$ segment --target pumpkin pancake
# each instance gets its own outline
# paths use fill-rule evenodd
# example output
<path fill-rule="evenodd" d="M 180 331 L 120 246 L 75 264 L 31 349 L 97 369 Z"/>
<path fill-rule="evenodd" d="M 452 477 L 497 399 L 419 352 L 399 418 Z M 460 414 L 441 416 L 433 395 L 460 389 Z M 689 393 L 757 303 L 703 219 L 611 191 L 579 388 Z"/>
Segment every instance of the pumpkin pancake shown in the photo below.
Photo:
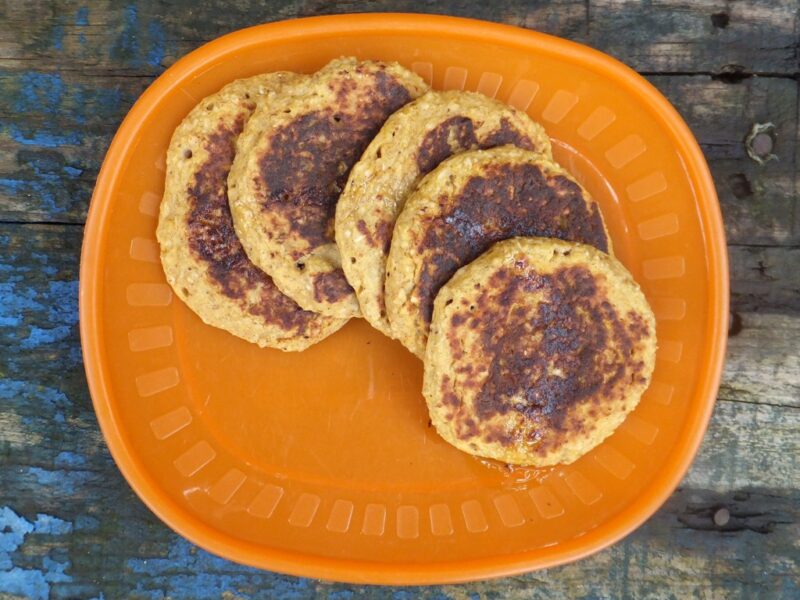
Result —
<path fill-rule="evenodd" d="M 236 81 L 201 101 L 187 116 L 174 133 L 168 150 L 165 190 L 160 209 L 157 237 L 161 248 L 161 260 L 168 281 L 177 295 L 205 322 L 256 344 L 286 350 L 301 350 L 335 332 L 346 322 L 304 310 L 279 290 L 268 275 L 251 263 L 235 234 L 226 191 L 227 176 L 233 159 L 236 139 L 258 103 L 271 103 L 271 97 L 285 85 L 301 77 L 290 73 L 275 73 Z"/>
<path fill-rule="evenodd" d="M 465 452 L 514 464 L 542 467 L 575 461 L 610 435 L 637 405 L 650 380 L 656 357 L 656 323 L 645 297 L 627 270 L 614 258 L 588 245 L 543 238 L 515 238 L 500 242 L 475 261 L 459 270 L 442 288 L 435 301 L 431 331 L 426 353 L 423 389 L 433 425 L 444 439 Z"/>
<path fill-rule="evenodd" d="M 451 155 L 471 149 L 486 148 L 510 144 L 550 156 L 550 142 L 543 128 L 521 111 L 478 93 L 458 91 L 431 91 L 397 111 L 387 121 L 353 168 L 336 208 L 336 241 L 342 256 L 342 267 L 357 296 L 363 316 L 377 329 L 391 337 L 391 326 L 386 315 L 384 289 L 386 263 L 395 221 L 407 197 L 422 177 Z"/>
<path fill-rule="evenodd" d="M 360 62 L 352 58 L 336 59 L 314 74 L 285 87 L 272 101 L 258 110 L 248 122 L 240 139 L 229 179 L 229 196 L 236 231 L 248 255 L 254 263 L 271 275 L 279 288 L 304 308 L 339 318 L 358 316 L 360 312 L 355 294 L 345 277 L 338 248 L 334 241 L 334 219 L 337 200 L 344 186 L 351 168 L 388 117 L 427 89 L 421 78 L 395 63 Z"/>
<path fill-rule="evenodd" d="M 394 336 L 419 357 L 423 357 L 434 299 L 440 287 L 462 266 L 476 258 L 496 242 L 513 236 L 542 236 L 589 243 L 606 252 L 610 244 L 599 208 L 586 191 L 562 168 L 543 155 L 511 146 L 504 146 L 492 149 L 465 152 L 447 160 L 425 177 L 407 200 L 395 226 L 388 260 L 385 285 L 387 311 Z"/>

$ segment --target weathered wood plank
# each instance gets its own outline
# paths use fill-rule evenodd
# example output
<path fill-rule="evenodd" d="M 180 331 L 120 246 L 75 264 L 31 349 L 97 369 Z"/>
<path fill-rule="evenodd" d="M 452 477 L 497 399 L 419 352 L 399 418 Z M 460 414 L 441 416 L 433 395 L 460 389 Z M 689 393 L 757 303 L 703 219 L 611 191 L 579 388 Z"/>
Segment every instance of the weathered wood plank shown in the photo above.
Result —
<path fill-rule="evenodd" d="M 523 598 L 600 597 L 794 598 L 800 595 L 800 482 L 796 462 L 800 447 L 800 355 L 796 342 L 800 328 L 800 211 L 798 207 L 798 7 L 795 0 L 684 1 L 576 0 L 494 3 L 454 0 L 421 4 L 407 0 L 339 3 L 232 0 L 224 3 L 83 3 L 61 1 L 0 4 L 0 220 L 82 223 L 101 158 L 122 116 L 151 79 L 184 53 L 223 33 L 250 24 L 302 15 L 369 10 L 410 10 L 448 13 L 507 22 L 591 43 L 644 72 L 674 102 L 697 135 L 715 176 L 731 243 L 733 326 L 719 400 L 705 442 L 683 485 L 650 521 L 621 543 L 580 563 L 529 575 L 470 585 L 421 588 L 369 588 L 327 584 L 248 569 L 209 555 L 170 532 L 136 498 L 118 473 L 99 434 L 82 372 L 77 332 L 77 273 L 81 226 L 0 226 L 0 452 L 0 598 L 114 598 L 325 597 Z M 753 123 L 774 122 L 773 143 L 779 159 L 760 166 L 745 154 L 744 140 Z"/>
<path fill-rule="evenodd" d="M 641 2 L 637 0 L 589 0 L 589 43 L 619 58 L 637 70 L 651 72 L 705 72 L 716 73 L 730 71 L 794 74 L 798 73 L 798 5 L 794 0 L 728 2 L 721 0 L 661 0 L 657 2 Z"/>
<path fill-rule="evenodd" d="M 769 313 L 734 313 L 728 344 L 728 351 L 719 398 L 732 401 L 800 407 L 800 319 Z M 769 349 L 765 353 L 766 343 Z"/>
<path fill-rule="evenodd" d="M 798 82 L 788 79 L 755 77 L 730 84 L 707 76 L 650 76 L 649 80 L 673 103 L 684 118 L 702 147 L 714 178 L 723 213 L 728 241 L 734 244 L 800 244 L 800 230 L 794 218 L 798 208 Z M 773 143 L 772 153 L 777 157 L 761 165 L 748 156 L 745 140 L 756 123 L 773 123 L 775 128 L 769 135 Z"/>
<path fill-rule="evenodd" d="M 0 220 L 83 222 L 95 180 L 110 141 L 124 115 L 149 82 L 148 78 L 101 77 L 88 78 L 79 74 L 32 71 L 17 72 L 0 69 Z"/>
<path fill-rule="evenodd" d="M 471 0 L 444 0 L 435 3 L 398 0 L 323 2 L 234 0 L 207 2 L 200 11 L 193 3 L 89 4 L 63 0 L 50 3 L 6 3 L 0 15 L 9 26 L 0 35 L 0 59 L 7 65 L 50 64 L 52 68 L 111 69 L 152 75 L 197 45 L 230 31 L 257 23 L 314 15 L 371 11 L 438 13 L 509 23 L 589 43 L 646 72 L 717 72 L 733 64 L 747 72 L 797 74 L 797 4 L 792 0 L 742 0 L 732 3 L 716 0 L 700 2 L 669 0 L 655 4 L 626 0 L 559 0 L 555 2 L 514 0 L 501 3 L 478 3 Z M 24 38 L 13 33 L 25 30 Z"/>
<path fill-rule="evenodd" d="M 586 30 L 586 6 L 584 0 L 558 0 L 554 2 L 515 0 L 499 4 L 475 2 L 471 0 L 447 0 L 440 2 L 425 2 L 380 0 L 371 2 L 313 2 L 271 0 L 264 2 L 249 0 L 204 2 L 202 9 L 190 2 L 162 4 L 154 2 L 86 4 L 62 0 L 49 3 L 7 3 L 0 15 L 7 27 L 0 36 L 0 64 L 25 69 L 32 63 L 58 69 L 154 75 L 186 53 L 204 43 L 231 31 L 256 24 L 300 17 L 337 13 L 370 12 L 414 12 L 447 14 L 508 23 L 582 40 Z M 23 38 L 12 33 L 20 30 L 27 32 Z"/>
<path fill-rule="evenodd" d="M 587 597 L 790 597 L 799 589 L 800 553 L 796 545 L 800 524 L 800 473 L 795 462 L 800 454 L 800 410 L 793 401 L 800 379 L 797 350 L 791 343 L 800 327 L 800 315 L 743 313 L 734 329 L 721 395 L 703 446 L 681 488 L 649 522 L 620 544 L 576 564 L 523 576 L 469 585 L 426 588 L 356 588 L 287 577 L 245 568 L 209 555 L 170 532 L 135 497 L 114 466 L 99 433 L 83 377 L 77 334 L 77 273 L 81 226 L 0 226 L 0 346 L 9 350 L 0 354 L 0 592 L 31 598 L 91 598 L 103 593 L 106 598 L 205 598 L 291 595 L 296 598 L 391 597 L 462 598 L 475 593 L 490 597 L 532 598 Z"/>
<path fill-rule="evenodd" d="M 729 255 L 731 271 L 731 301 L 733 311 L 756 311 L 765 312 L 772 311 L 797 313 L 800 309 L 800 247 L 738 246 L 729 246 Z"/>
<path fill-rule="evenodd" d="M 84 222 L 95 178 L 108 144 L 123 116 L 150 80 L 144 77 L 111 77 L 73 73 L 0 71 L 0 181 L 0 220 Z M 737 244 L 800 244 L 800 212 L 798 205 L 797 130 L 797 82 L 778 78 L 751 78 L 736 84 L 728 84 L 703 76 L 654 76 L 650 78 L 684 115 L 702 146 L 716 180 L 730 242 Z M 775 123 L 773 152 L 779 157 L 760 166 L 747 155 L 744 140 L 754 123 Z"/>
<path fill-rule="evenodd" d="M 243 24 L 307 14 L 362 10 L 362 3 L 267 3 L 235 2 L 218 11 L 169 10 L 152 4 L 85 6 L 68 2 L 45 7 L 36 3 L 8 3 L 2 8 L 5 26 L 0 33 L 0 220 L 82 222 L 100 161 L 120 120 L 153 76 L 197 44 Z M 731 242 L 741 244 L 796 244 L 800 238 L 797 171 L 797 82 L 787 78 L 749 78 L 732 85 L 709 77 L 651 76 L 651 80 L 671 99 L 693 128 L 708 158 L 718 186 Z M 710 22 L 713 6 L 671 1 L 657 10 L 644 9 L 630 2 L 590 3 L 594 38 L 601 49 L 636 35 L 632 50 L 656 46 L 649 27 L 669 38 L 670 58 L 677 47 L 688 47 L 700 55 L 720 56 L 719 37 L 745 26 L 726 43 L 738 52 L 752 54 L 746 43 L 785 45 L 782 32 L 796 26 L 789 2 L 765 3 L 745 2 L 730 6 L 730 12 L 742 12 L 743 22 L 733 21 L 720 33 Z M 424 10 L 465 14 L 523 25 L 578 39 L 587 22 L 585 3 L 564 0 L 556 6 L 511 2 L 500 7 L 461 0 L 421 6 Z M 761 166 L 747 156 L 743 140 L 754 123 L 775 123 L 774 152 L 780 159 Z M 766 41 L 749 30 L 767 27 L 778 31 Z M 416 3 L 392 3 L 396 10 L 410 10 Z M 620 58 L 644 69 L 659 70 L 624 57 Z M 713 54 L 701 41 L 707 37 L 713 41 Z M 390 4 L 377 2 L 374 10 L 387 10 Z M 25 36 L 16 35 L 15 22 L 27 32 Z M 699 68 L 683 64 L 680 70 Z"/>

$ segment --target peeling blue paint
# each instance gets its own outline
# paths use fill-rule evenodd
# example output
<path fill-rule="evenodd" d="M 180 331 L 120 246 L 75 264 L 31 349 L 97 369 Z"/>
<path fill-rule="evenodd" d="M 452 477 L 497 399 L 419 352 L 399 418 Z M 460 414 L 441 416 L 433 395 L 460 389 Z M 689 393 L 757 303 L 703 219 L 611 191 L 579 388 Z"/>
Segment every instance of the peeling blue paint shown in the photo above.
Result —
<path fill-rule="evenodd" d="M 64 411 L 71 407 L 71 403 L 65 394 L 55 389 L 9 378 L 1 378 L 0 383 L 0 399 L 9 400 L 17 400 L 21 399 L 29 403 L 37 403 L 37 409 L 41 409 L 42 414 L 47 415 L 59 422 L 66 422 Z"/>
<path fill-rule="evenodd" d="M 87 6 L 83 6 L 78 9 L 76 13 L 75 24 L 79 26 L 87 26 L 89 23 L 89 9 Z"/>
<path fill-rule="evenodd" d="M 121 105 L 129 103 L 132 99 L 123 96 L 119 86 L 101 88 L 74 83 L 66 83 L 59 73 L 29 71 L 19 74 L 0 69 L 0 75 L 17 82 L 16 86 L 11 87 L 8 100 L 16 111 L 51 115 L 58 113 L 60 120 L 48 119 L 36 122 L 36 131 L 22 131 L 8 128 L 11 136 L 17 141 L 30 145 L 34 140 L 42 138 L 42 132 L 55 136 L 50 141 L 64 135 L 63 119 L 71 119 L 79 123 L 85 122 L 87 116 L 96 119 L 121 116 Z M 79 130 L 67 135 L 68 140 L 84 139 Z M 90 103 L 92 111 L 87 113 L 87 107 Z M 48 138 L 44 137 L 44 142 L 48 143 Z"/>
<path fill-rule="evenodd" d="M 29 208 L 34 208 L 33 203 L 37 200 L 48 213 L 63 213 L 73 205 L 83 200 L 75 195 L 75 190 L 78 184 L 76 175 L 79 170 L 72 166 L 64 164 L 63 156 L 52 150 L 26 150 L 17 151 L 17 161 L 23 168 L 13 177 L 0 178 L 0 186 L 19 198 L 30 196 Z M 25 139 L 23 145 L 45 147 L 55 143 L 54 137 L 49 134 L 36 134 L 33 138 Z M 64 143 L 78 141 L 77 137 L 61 136 Z M 12 131 L 13 137 L 20 133 Z"/>
<path fill-rule="evenodd" d="M 19 79 L 20 84 L 18 96 L 13 105 L 14 109 L 19 112 L 23 112 L 34 109 L 40 111 L 57 107 L 61 104 L 65 90 L 65 85 L 60 74 L 56 73 L 45 73 L 29 71 L 22 74 Z"/>
<path fill-rule="evenodd" d="M 63 49 L 63 42 L 65 30 L 63 24 L 59 23 L 53 27 L 53 45 L 55 49 L 59 51 Z"/>
<path fill-rule="evenodd" d="M 93 110 L 89 116 L 96 118 L 112 117 L 116 119 L 121 116 L 120 106 L 128 104 L 132 98 L 123 97 L 120 87 L 102 88 L 90 88 L 80 85 L 69 86 L 74 98 L 75 110 L 69 110 L 67 115 L 78 123 L 83 124 L 87 119 L 87 113 L 79 108 L 92 104 Z"/>
<path fill-rule="evenodd" d="M 58 518 L 43 514 L 37 514 L 36 522 L 32 523 L 6 505 L 0 508 L 0 594 L 6 594 L 28 598 L 34 600 L 46 600 L 50 595 L 50 583 L 63 583 L 72 581 L 72 577 L 65 572 L 70 568 L 69 561 L 62 561 L 46 556 L 42 557 L 41 569 L 22 568 L 14 564 L 12 554 L 21 548 L 29 534 L 50 535 L 67 535 L 73 530 L 71 524 Z"/>
<path fill-rule="evenodd" d="M 72 524 L 70 522 L 45 514 L 39 513 L 33 525 L 33 533 L 52 535 L 64 535 L 72 532 L 73 528 Z"/>
<path fill-rule="evenodd" d="M 0 187 L 4 188 L 10 191 L 15 194 L 23 189 L 29 182 L 25 180 L 18 179 L 12 178 L 0 178 Z"/>
<path fill-rule="evenodd" d="M 100 525 L 99 520 L 91 516 L 85 515 L 81 515 L 76 518 L 74 526 L 76 530 L 81 531 L 93 531 L 98 529 Z"/>
<path fill-rule="evenodd" d="M 13 566 L 10 557 L 10 553 L 14 551 L 21 545 L 24 540 L 25 536 L 33 530 L 33 525 L 8 507 L 0 507 L 0 570 L 8 570 Z"/>
<path fill-rule="evenodd" d="M 121 33 L 112 49 L 112 55 L 116 55 L 122 58 L 126 58 L 135 64 L 138 56 L 139 48 L 137 29 L 138 13 L 136 5 L 129 5 L 124 9 L 123 18 L 123 27 Z"/>
<path fill-rule="evenodd" d="M 87 488 L 90 481 L 96 477 L 94 472 L 83 470 L 66 470 L 62 469 L 50 470 L 43 469 L 39 467 L 28 467 L 23 469 L 23 473 L 33 476 L 38 484 L 52 488 L 66 495 L 74 495 L 78 490 Z"/>
<path fill-rule="evenodd" d="M 158 20 L 151 20 L 146 24 L 140 19 L 136 5 L 132 4 L 124 8 L 122 18 L 122 29 L 111 49 L 111 56 L 134 67 L 143 67 L 147 66 L 160 69 L 167 52 L 167 41 L 166 34 L 162 25 Z"/>
<path fill-rule="evenodd" d="M 19 341 L 20 347 L 27 350 L 63 341 L 71 336 L 78 322 L 78 281 L 74 280 L 63 281 L 55 280 L 48 281 L 45 290 L 37 290 L 26 285 L 22 276 L 14 276 L 15 271 L 21 273 L 30 269 L 27 267 L 13 268 L 0 284 L 0 328 L 10 328 L 15 330 L 24 325 L 28 315 L 35 313 L 47 315 L 47 322 L 29 326 L 28 336 Z M 58 270 L 55 266 L 47 265 L 48 259 L 46 255 L 32 253 L 30 257 L 42 264 L 38 269 L 52 276 L 57 275 Z M 6 252 L 5 257 L 12 265 L 17 259 L 15 255 Z M 18 340 L 16 331 L 12 331 L 13 339 Z M 79 358 L 79 354 L 72 353 L 76 355 L 70 358 Z"/>
<path fill-rule="evenodd" d="M 149 43 L 149 50 L 147 54 L 147 60 L 148 64 L 154 67 L 160 67 L 165 55 L 165 33 L 163 28 L 159 22 L 155 21 L 151 21 L 148 25 Z"/>
<path fill-rule="evenodd" d="M 79 283 L 77 280 L 67 281 L 59 281 L 58 280 L 48 282 L 48 288 L 46 294 L 51 303 L 48 309 L 48 318 L 54 323 L 72 326 L 78 323 L 78 297 Z"/>
<path fill-rule="evenodd" d="M 67 451 L 62 451 L 55 457 L 55 466 L 61 468 L 75 468 L 84 467 L 86 464 L 86 458 L 82 455 Z"/>
<path fill-rule="evenodd" d="M 43 566 L 45 570 L 44 580 L 50 583 L 67 583 L 72 581 L 72 577 L 65 573 L 66 569 L 70 568 L 70 564 L 69 561 L 63 562 L 56 561 L 46 556 L 43 559 Z"/>
<path fill-rule="evenodd" d="M 205 600 L 218 599 L 226 592 L 235 594 L 239 588 L 256 587 L 264 591 L 264 571 L 235 564 L 197 548 L 182 538 L 178 538 L 170 547 L 167 558 L 139 559 L 129 559 L 126 566 L 135 573 L 146 575 L 144 579 L 139 578 L 135 592 L 143 597 L 154 600 L 169 598 L 176 600 Z M 289 600 L 312 597 L 314 592 L 310 580 L 278 575 L 271 575 L 269 580 L 272 585 L 268 595 Z"/>
<path fill-rule="evenodd" d="M 44 310 L 44 306 L 37 300 L 38 294 L 33 290 L 29 288 L 20 288 L 12 282 L 0 282 L 0 327 L 17 327 L 23 323 L 24 312 Z"/>
<path fill-rule="evenodd" d="M 58 184 L 54 182 L 47 181 L 45 177 L 40 177 L 40 180 L 32 179 L 4 178 L 0 178 L 0 187 L 10 191 L 14 195 L 20 199 L 27 196 L 30 199 L 34 199 L 39 200 L 42 205 L 42 209 L 53 214 L 60 214 L 66 212 L 67 207 L 59 206 L 56 200 L 54 190 L 63 193 L 63 180 Z M 35 209 L 31 205 L 30 209 Z"/>
<path fill-rule="evenodd" d="M 49 585 L 41 571 L 13 567 L 11 570 L 1 572 L 0 583 L 0 592 L 22 597 L 31 600 L 47 600 L 49 596 Z"/>
<path fill-rule="evenodd" d="M 9 126 L 8 130 L 10 137 L 15 141 L 23 145 L 30 146 L 36 146 L 48 148 L 58 148 L 67 145 L 80 145 L 84 137 L 77 132 L 71 132 L 56 134 L 43 131 L 38 131 L 27 134 L 23 133 L 17 126 Z"/>
<path fill-rule="evenodd" d="M 98 157 L 107 140 L 98 138 L 94 128 L 84 127 L 88 122 L 96 123 L 119 119 L 128 105 L 133 101 L 133 94 L 123 92 L 121 86 L 98 87 L 69 82 L 59 73 L 34 71 L 16 72 L 0 69 L 0 79 L 7 82 L 5 100 L 13 112 L 37 116 L 26 120 L 0 122 L 0 141 L 6 136 L 16 150 L 16 171 L 3 173 L 0 179 L 0 193 L 7 194 L 27 203 L 28 210 L 38 210 L 54 215 L 71 211 L 87 202 L 91 191 L 89 177 L 84 181 L 86 168 L 83 164 L 67 163 L 59 151 L 65 147 L 81 148 L 92 156 L 96 148 Z M 136 60 L 143 65 L 149 60 L 160 62 L 164 55 L 165 34 L 159 25 L 150 29 L 155 42 L 150 43 L 151 34 L 144 32 L 151 57 L 139 56 Z"/>
<path fill-rule="evenodd" d="M 50 329 L 43 329 L 35 326 L 30 328 L 29 335 L 20 342 L 21 349 L 32 349 L 44 345 L 64 340 L 71 334 L 71 327 L 67 326 L 60 326 Z"/>

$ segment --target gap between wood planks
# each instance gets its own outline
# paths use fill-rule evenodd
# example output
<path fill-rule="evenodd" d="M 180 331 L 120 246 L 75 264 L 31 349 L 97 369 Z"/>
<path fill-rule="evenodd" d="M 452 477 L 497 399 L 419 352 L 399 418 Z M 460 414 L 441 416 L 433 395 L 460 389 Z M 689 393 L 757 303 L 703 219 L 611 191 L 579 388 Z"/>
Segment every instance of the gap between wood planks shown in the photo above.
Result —
<path fill-rule="evenodd" d="M 673 70 L 637 70 L 636 72 L 643 77 L 664 76 L 710 77 L 711 79 L 734 85 L 742 81 L 753 77 L 794 80 L 800 82 L 800 71 L 783 72 L 757 71 L 746 70 L 743 66 L 735 64 L 727 64 L 716 70 L 689 71 Z M 43 73 L 77 73 L 89 77 L 114 77 L 138 79 L 155 79 L 171 65 L 165 65 L 160 69 L 154 69 L 148 72 L 137 71 L 124 68 L 92 68 L 91 66 L 77 67 L 46 65 L 38 64 L 36 70 Z M 29 69 L 31 64 L 40 63 L 40 57 L 0 57 L 0 68 L 8 68 L 13 69 L 15 63 L 21 63 L 20 67 L 25 70 Z M 196 40 L 199 45 L 205 44 L 207 40 Z"/>
<path fill-rule="evenodd" d="M 69 221 L 47 220 L 14 220 L 0 219 L 0 225 L 20 226 L 33 225 L 56 226 L 85 227 L 85 221 Z"/>
<path fill-rule="evenodd" d="M 638 74 L 645 77 L 656 76 L 678 76 L 698 77 L 705 76 L 717 81 L 734 85 L 746 79 L 754 77 L 767 78 L 786 79 L 800 81 L 800 71 L 787 73 L 773 72 L 746 71 L 738 65 L 727 65 L 720 70 L 716 71 L 637 71 Z"/>

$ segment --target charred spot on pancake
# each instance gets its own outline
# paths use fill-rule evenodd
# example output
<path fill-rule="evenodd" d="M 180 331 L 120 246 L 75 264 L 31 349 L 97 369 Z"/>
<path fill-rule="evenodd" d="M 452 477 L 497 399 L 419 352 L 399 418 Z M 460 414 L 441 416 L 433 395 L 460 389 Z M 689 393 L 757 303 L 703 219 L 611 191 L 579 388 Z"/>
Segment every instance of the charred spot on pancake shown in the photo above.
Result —
<path fill-rule="evenodd" d="M 416 161 L 420 173 L 427 174 L 447 158 L 455 153 L 477 146 L 474 123 L 470 118 L 463 116 L 453 116 L 441 122 L 424 136 L 417 153 Z"/>
<path fill-rule="evenodd" d="M 190 250 L 207 265 L 208 274 L 225 296 L 238 301 L 253 315 L 261 318 L 266 322 L 273 323 L 288 331 L 301 330 L 315 317 L 314 313 L 304 311 L 291 300 L 280 292 L 269 277 L 250 262 L 235 232 L 228 203 L 226 181 L 234 156 L 236 139 L 243 127 L 244 115 L 240 115 L 230 127 L 221 127 L 209 137 L 205 147 L 209 157 L 198 169 L 188 191 L 190 204 L 187 222 Z M 254 302 L 247 296 L 254 290 L 258 290 L 259 302 Z"/>
<path fill-rule="evenodd" d="M 475 148 L 486 149 L 504 145 L 514 145 L 520 148 L 531 150 L 535 149 L 533 143 L 528 136 L 513 126 L 507 117 L 502 118 L 499 127 L 480 139 L 475 134 L 476 126 L 473 120 L 464 116 L 453 116 L 440 123 L 425 135 L 418 150 L 416 160 L 420 173 L 427 174 L 447 158 L 459 152 Z"/>
<path fill-rule="evenodd" d="M 484 436 L 484 441 L 491 443 L 498 443 L 506 446 L 511 445 L 514 440 L 514 437 L 500 427 L 494 426 L 489 427 Z"/>
<path fill-rule="evenodd" d="M 508 145 L 513 145 L 520 148 L 528 150 L 534 150 L 535 148 L 533 143 L 528 136 L 521 132 L 513 126 L 507 117 L 503 117 L 498 128 L 493 131 L 481 140 L 480 145 L 480 149 L 487 149 L 499 146 Z"/>
<path fill-rule="evenodd" d="M 442 379 L 440 386 L 442 402 L 445 405 L 455 409 L 462 403 L 455 393 L 450 379 L 446 374 Z"/>
<path fill-rule="evenodd" d="M 451 319 L 451 323 L 453 327 L 458 327 L 467 320 L 468 316 L 464 314 L 455 313 Z"/>
<path fill-rule="evenodd" d="M 642 382 L 643 362 L 632 357 L 639 344 L 648 334 L 642 317 L 632 312 L 622 317 L 607 300 L 596 276 L 583 266 L 570 266 L 546 274 L 502 275 L 512 267 L 504 267 L 490 276 L 476 302 L 480 307 L 480 354 L 485 357 L 485 371 L 479 376 L 469 371 L 460 371 L 459 386 L 477 388 L 471 413 L 484 423 L 499 415 L 518 414 L 531 427 L 552 432 L 540 443 L 555 444 L 560 436 L 578 434 L 588 426 L 581 418 L 570 413 L 573 406 L 590 402 L 589 411 L 601 411 L 604 402 L 613 399 L 619 385 L 628 377 Z M 463 337 L 459 329 L 466 320 L 455 315 L 448 335 L 451 348 Z M 491 441 L 505 443 L 498 431 L 489 431 Z M 534 304 L 524 301 L 534 292 L 541 300 Z M 510 304 L 526 308 L 508 312 Z"/>
<path fill-rule="evenodd" d="M 264 186 L 265 196 L 262 207 L 264 211 L 279 215 L 297 237 L 305 241 L 307 252 L 334 241 L 334 220 L 336 204 L 353 166 L 388 117 L 411 99 L 409 92 L 399 81 L 382 71 L 372 74 L 372 84 L 361 91 L 351 77 L 339 78 L 330 83 L 337 99 L 335 106 L 298 116 L 272 133 L 267 150 L 259 161 L 259 187 Z M 315 291 L 315 296 L 341 298 L 342 290 L 353 293 L 340 269 L 335 276 L 341 279 L 333 286 L 330 276 Z M 303 254 L 298 252 L 295 261 Z"/>
<path fill-rule="evenodd" d="M 408 102 L 410 98 L 408 90 L 393 77 L 379 70 L 375 75 L 371 86 L 362 92 L 357 91 L 355 82 L 350 78 L 341 78 L 331 83 L 337 96 L 337 106 L 300 115 L 272 133 L 268 149 L 259 161 L 260 182 L 267 187 L 263 208 L 281 214 L 292 230 L 306 241 L 309 251 L 333 241 L 333 224 L 336 202 L 347 180 L 350 170 L 389 115 Z"/>
<path fill-rule="evenodd" d="M 643 339 L 650 335 L 650 331 L 648 326 L 644 319 L 637 313 L 633 311 L 629 311 L 627 315 L 628 327 L 631 335 L 637 340 Z"/>
<path fill-rule="evenodd" d="M 462 439 L 466 439 L 474 437 L 479 433 L 478 427 L 474 419 L 470 418 L 466 418 L 460 423 L 461 427 L 460 428 L 459 435 Z"/>
<path fill-rule="evenodd" d="M 589 244 L 607 252 L 608 244 L 601 216 L 597 204 L 587 205 L 580 187 L 562 175 L 547 176 L 537 164 L 492 164 L 467 181 L 457 197 L 449 201 L 452 209 L 425 222 L 425 230 L 417 248 L 425 257 L 418 283 L 420 313 L 426 324 L 430 323 L 434 298 L 443 284 L 447 282 L 459 268 L 475 259 L 497 241 L 517 236 L 549 237 Z"/>
<path fill-rule="evenodd" d="M 384 254 L 388 255 L 393 233 L 393 222 L 384 219 L 379 222 L 375 231 L 375 237 L 376 245 L 380 245 Z"/>
<path fill-rule="evenodd" d="M 385 253 L 388 253 L 393 229 L 393 224 L 385 219 L 379 221 L 373 231 L 370 230 L 366 222 L 361 218 L 356 224 L 357 229 L 364 237 L 367 244 L 373 247 L 382 247 Z"/>
<path fill-rule="evenodd" d="M 328 272 L 319 274 L 314 276 L 314 297 L 317 302 L 322 302 L 335 303 L 348 295 L 353 293 L 353 289 L 347 281 L 341 268 Z"/>
<path fill-rule="evenodd" d="M 368 245 L 375 246 L 375 241 L 366 223 L 362 218 L 357 222 L 356 226 L 358 230 L 364 237 Z"/>

